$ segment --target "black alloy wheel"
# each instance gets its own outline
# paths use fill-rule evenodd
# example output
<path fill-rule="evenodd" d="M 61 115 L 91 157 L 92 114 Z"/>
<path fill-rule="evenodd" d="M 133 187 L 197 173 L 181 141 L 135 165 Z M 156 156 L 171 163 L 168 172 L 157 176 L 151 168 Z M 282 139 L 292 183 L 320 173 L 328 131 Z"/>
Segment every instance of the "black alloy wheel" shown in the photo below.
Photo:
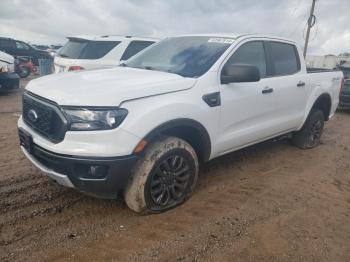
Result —
<path fill-rule="evenodd" d="M 320 119 L 316 119 L 316 121 L 312 123 L 309 133 L 308 139 L 308 143 L 307 141 L 309 147 L 313 147 L 319 143 L 322 134 L 323 128 L 323 123 Z"/>
<path fill-rule="evenodd" d="M 125 201 L 129 208 L 138 213 L 143 214 L 151 214 L 164 212 L 180 205 L 190 198 L 195 187 L 198 176 L 199 167 L 197 155 L 191 145 L 181 138 L 169 136 L 161 136 L 149 144 L 144 151 L 140 154 L 137 162 L 131 171 L 130 177 L 123 193 Z"/>
<path fill-rule="evenodd" d="M 159 207 L 169 207 L 175 204 L 186 195 L 186 191 L 190 183 L 191 177 L 191 169 L 187 160 L 181 155 L 173 154 L 162 161 L 155 169 L 150 178 L 150 193 L 153 204 Z"/>

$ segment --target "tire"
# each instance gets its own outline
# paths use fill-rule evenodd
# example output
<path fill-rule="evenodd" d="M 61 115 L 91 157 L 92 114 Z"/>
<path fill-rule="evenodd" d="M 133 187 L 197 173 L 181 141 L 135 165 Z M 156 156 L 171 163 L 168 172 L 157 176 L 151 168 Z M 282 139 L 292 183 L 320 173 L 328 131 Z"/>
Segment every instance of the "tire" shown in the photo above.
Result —
<path fill-rule="evenodd" d="M 160 213 L 173 208 L 185 202 L 190 196 L 196 184 L 198 173 L 198 161 L 197 156 L 193 148 L 185 141 L 179 138 L 173 137 L 163 137 L 148 146 L 133 169 L 131 175 L 124 192 L 124 199 L 129 208 L 138 213 L 145 214 L 156 213 Z"/>
<path fill-rule="evenodd" d="M 18 69 L 16 70 L 18 75 L 22 78 L 25 78 L 29 76 L 30 74 L 30 68 L 26 66 L 18 66 Z"/>
<path fill-rule="evenodd" d="M 322 111 L 318 109 L 312 109 L 308 117 L 301 130 L 293 134 L 292 140 L 293 144 L 302 149 L 310 149 L 315 147 L 319 145 L 320 144 L 320 140 L 323 132 L 325 117 Z"/>

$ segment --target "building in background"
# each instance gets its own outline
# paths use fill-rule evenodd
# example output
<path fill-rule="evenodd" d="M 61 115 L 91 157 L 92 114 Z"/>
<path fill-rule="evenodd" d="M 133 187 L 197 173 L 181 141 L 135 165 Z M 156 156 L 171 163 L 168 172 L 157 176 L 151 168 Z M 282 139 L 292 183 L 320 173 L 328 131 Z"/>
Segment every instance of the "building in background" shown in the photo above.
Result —
<path fill-rule="evenodd" d="M 345 53 L 338 56 L 333 55 L 329 55 L 321 56 L 310 55 L 306 57 L 306 64 L 308 68 L 332 69 L 346 68 L 350 68 L 350 54 L 346 53 Z"/>

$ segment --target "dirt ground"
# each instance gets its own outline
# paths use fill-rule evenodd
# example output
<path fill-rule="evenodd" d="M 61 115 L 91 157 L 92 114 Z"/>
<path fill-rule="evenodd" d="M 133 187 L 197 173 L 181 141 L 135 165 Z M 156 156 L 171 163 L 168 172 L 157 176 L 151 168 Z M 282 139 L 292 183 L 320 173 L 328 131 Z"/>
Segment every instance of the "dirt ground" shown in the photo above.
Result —
<path fill-rule="evenodd" d="M 95 199 L 55 184 L 33 167 L 19 149 L 16 125 L 21 109 L 21 91 L 7 95 L 0 95 L 0 261 L 158 261 L 350 261 L 350 112 L 339 112 L 326 126 L 321 146 L 315 149 L 303 151 L 291 146 L 287 140 L 266 142 L 214 160 L 201 166 L 199 182 L 192 198 L 185 204 L 164 214 L 148 216 L 140 216 L 131 212 L 121 200 L 115 201 Z"/>

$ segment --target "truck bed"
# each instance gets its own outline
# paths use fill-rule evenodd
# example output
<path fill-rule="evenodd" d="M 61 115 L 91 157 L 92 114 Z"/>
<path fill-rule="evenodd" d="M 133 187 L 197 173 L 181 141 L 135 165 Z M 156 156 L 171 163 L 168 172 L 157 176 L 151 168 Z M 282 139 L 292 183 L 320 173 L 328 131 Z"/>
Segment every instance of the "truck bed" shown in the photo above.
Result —
<path fill-rule="evenodd" d="M 341 71 L 337 69 L 332 69 L 316 68 L 306 68 L 308 74 L 309 73 L 315 73 L 328 72 Z"/>

